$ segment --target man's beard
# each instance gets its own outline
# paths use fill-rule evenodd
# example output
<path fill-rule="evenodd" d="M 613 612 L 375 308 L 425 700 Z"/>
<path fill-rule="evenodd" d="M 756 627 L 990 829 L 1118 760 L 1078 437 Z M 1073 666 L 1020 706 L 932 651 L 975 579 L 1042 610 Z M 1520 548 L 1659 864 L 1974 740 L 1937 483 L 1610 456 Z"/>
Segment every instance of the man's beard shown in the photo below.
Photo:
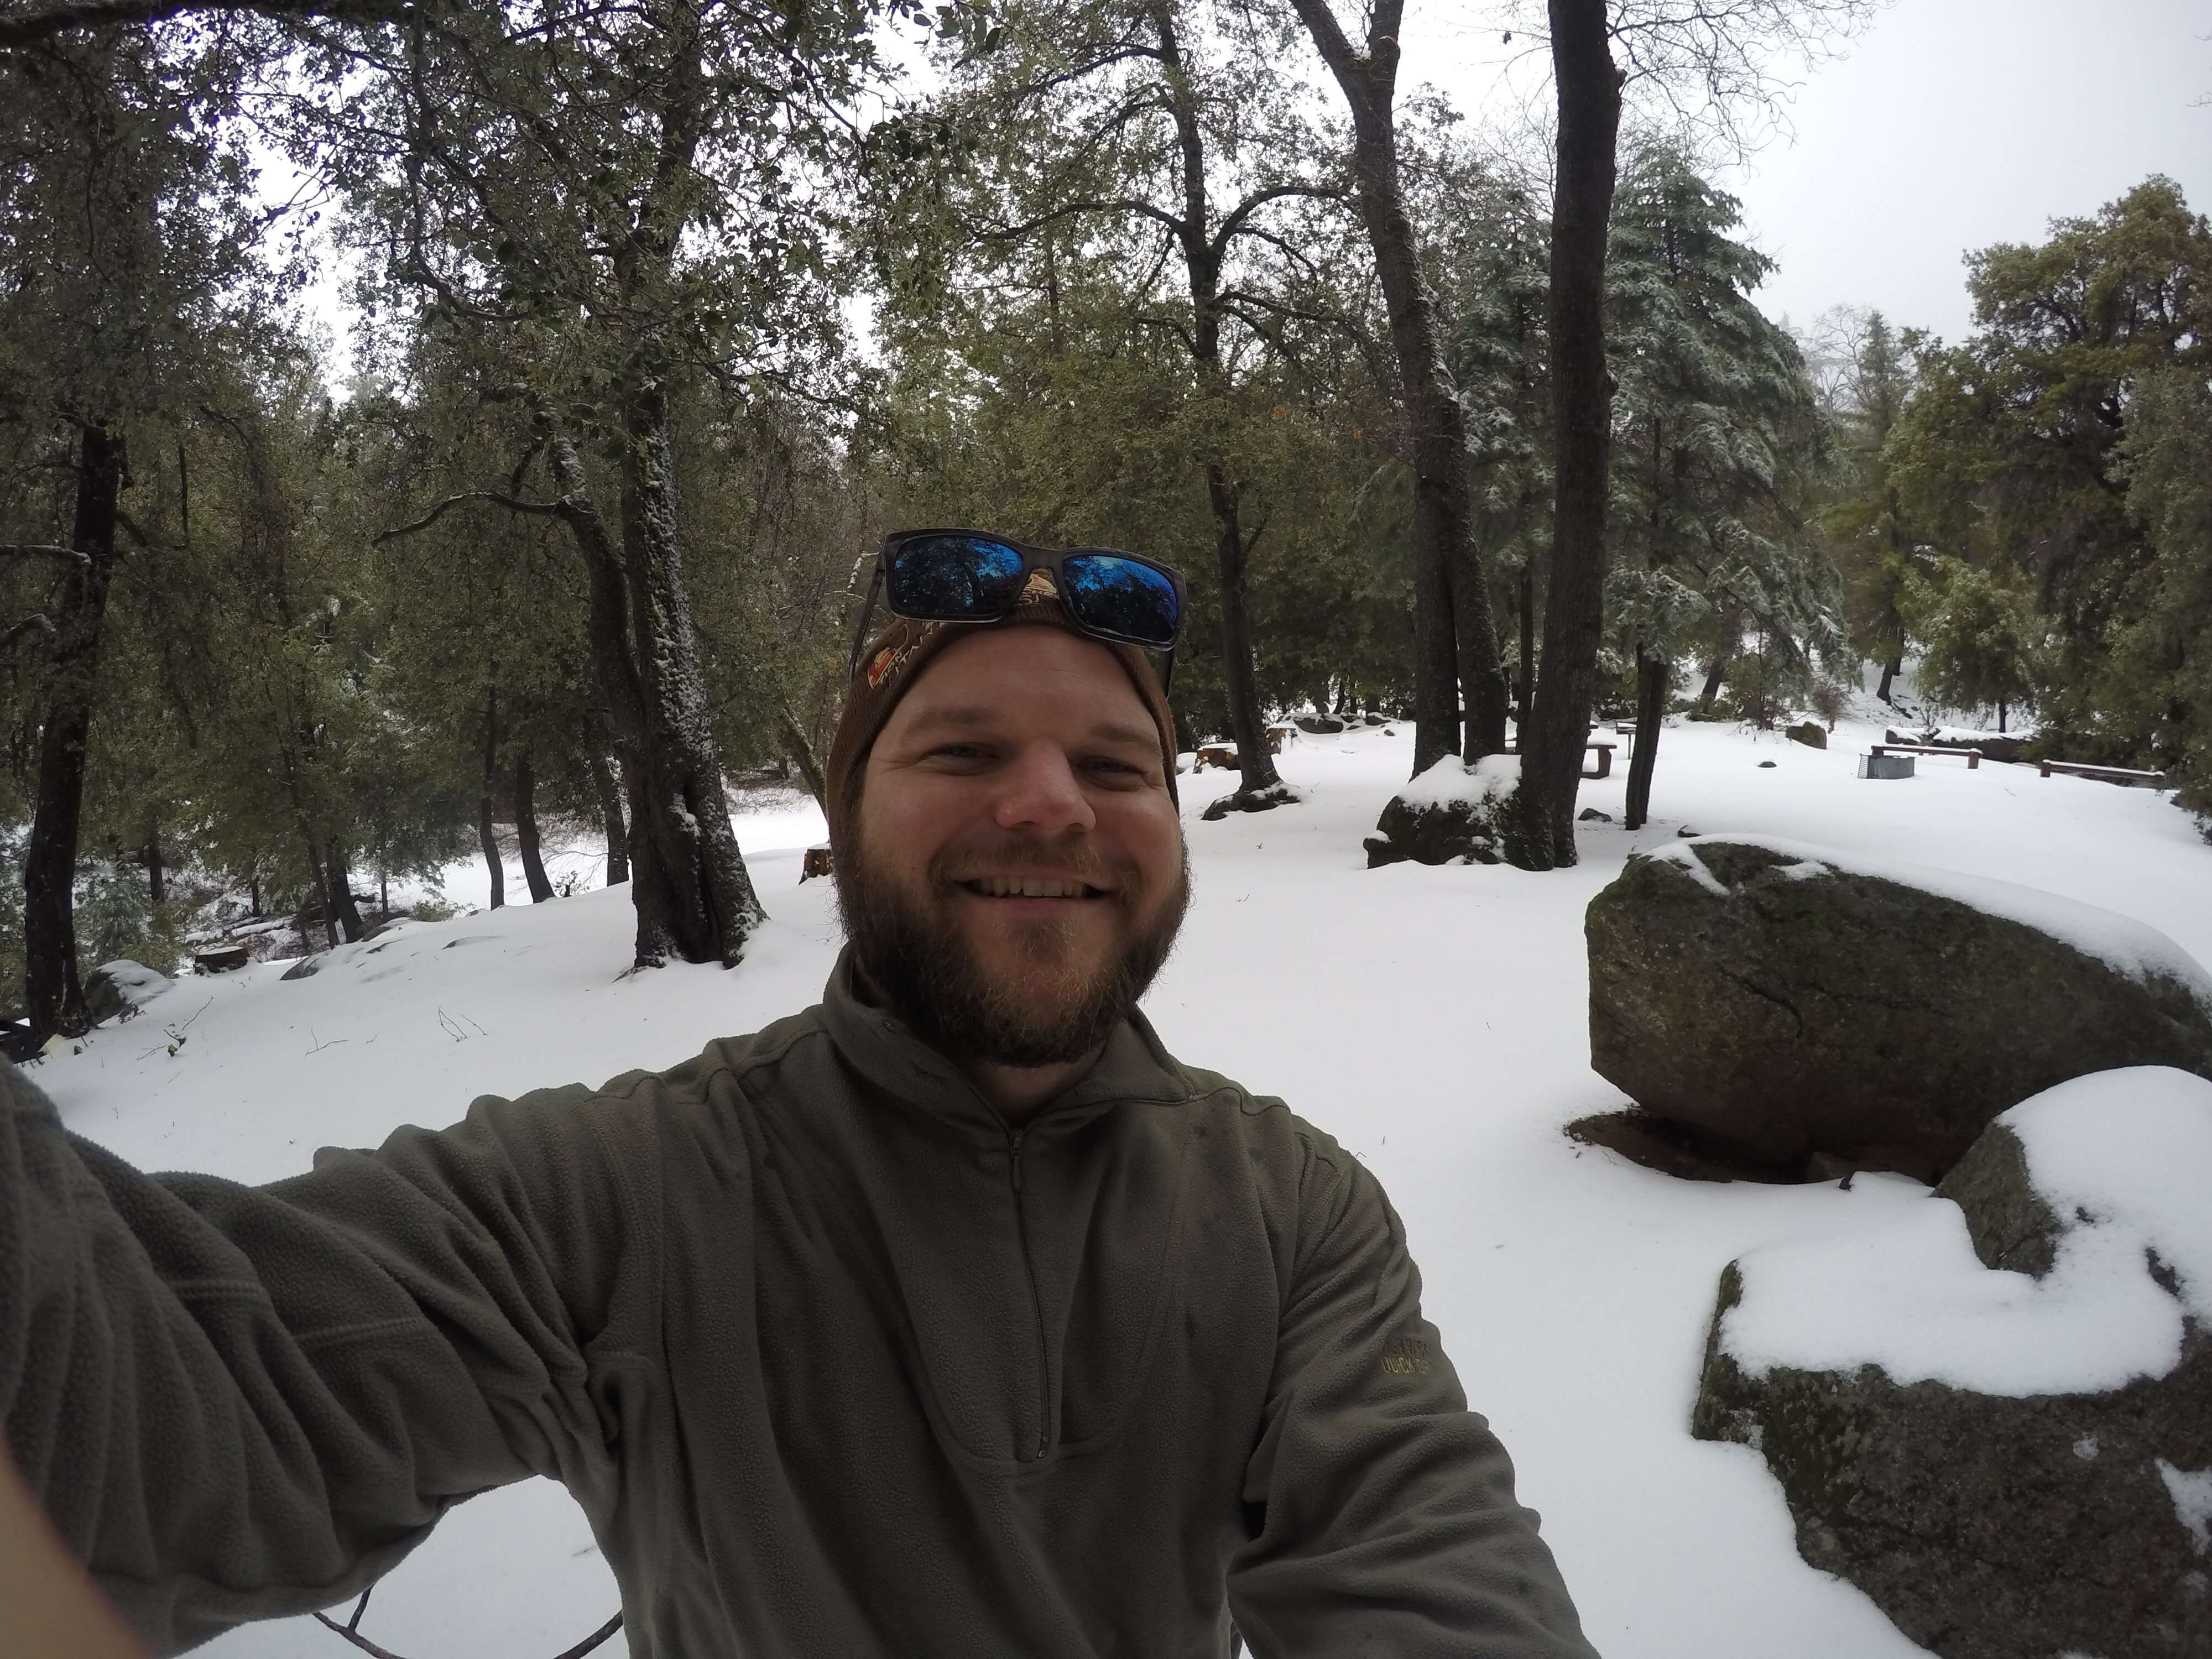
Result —
<path fill-rule="evenodd" d="M 838 907 L 855 959 L 868 984 L 928 1042 L 952 1057 L 1020 1068 L 1069 1063 L 1091 1056 L 1133 1011 L 1170 953 L 1189 902 L 1187 847 L 1169 895 L 1151 893 L 1133 863 L 1106 864 L 1082 847 L 1022 836 L 941 849 L 931 860 L 919 895 L 873 862 L 863 835 L 836 871 Z M 1037 918 L 1018 924 L 1013 966 L 1000 972 L 984 963 L 952 909 L 966 895 L 951 874 L 956 869 L 969 878 L 1000 871 L 1033 870 L 1042 865 L 1111 888 L 1106 896 L 1084 902 L 1113 908 L 1118 927 L 1103 960 L 1079 961 L 1073 921 Z"/>

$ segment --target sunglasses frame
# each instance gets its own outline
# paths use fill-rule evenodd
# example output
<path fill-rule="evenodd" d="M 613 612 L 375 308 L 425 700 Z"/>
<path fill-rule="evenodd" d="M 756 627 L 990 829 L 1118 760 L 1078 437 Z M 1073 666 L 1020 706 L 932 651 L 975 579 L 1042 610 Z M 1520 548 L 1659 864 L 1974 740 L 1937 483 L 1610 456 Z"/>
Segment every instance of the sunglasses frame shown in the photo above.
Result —
<path fill-rule="evenodd" d="M 1016 552 L 1024 561 L 1023 579 L 1039 568 L 1049 571 L 1071 624 L 1087 636 L 1161 653 L 1163 694 L 1171 688 L 1176 656 L 1188 604 L 1187 586 L 1180 570 L 1157 560 L 1111 547 L 1087 545 L 1054 549 L 1034 546 L 994 532 L 955 526 L 899 530 L 885 532 L 875 556 L 873 571 L 850 653 L 848 678 L 857 676 L 876 605 L 880 599 L 887 613 L 908 620 L 935 622 L 951 625 L 988 625 L 1012 615 L 1014 605 L 993 616 L 975 617 L 908 617 L 891 605 L 888 580 L 890 562 L 899 548 L 908 543 L 935 537 L 970 538 L 1002 545 Z M 1091 625 L 1079 619 L 1064 598 L 1068 591 L 1062 561 L 1077 556 L 1115 557 L 1152 569 L 1169 579 L 1176 603 L 1176 640 L 1164 647 Z"/>

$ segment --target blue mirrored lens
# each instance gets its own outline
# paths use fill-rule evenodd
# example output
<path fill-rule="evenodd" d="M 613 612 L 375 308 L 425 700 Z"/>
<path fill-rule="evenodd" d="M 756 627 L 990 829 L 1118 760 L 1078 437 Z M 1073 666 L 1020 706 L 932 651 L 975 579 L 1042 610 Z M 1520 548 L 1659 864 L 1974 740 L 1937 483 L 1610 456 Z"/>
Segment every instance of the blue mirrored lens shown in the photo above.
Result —
<path fill-rule="evenodd" d="M 1163 572 L 1135 560 L 1114 555 L 1083 554 L 1065 556 L 1062 565 L 1065 580 L 1064 604 L 1081 625 L 1163 650 L 1175 644 L 1179 627 L 1179 607 L 1174 585 Z"/>
<path fill-rule="evenodd" d="M 918 620 L 973 620 L 995 617 L 1009 612 L 1022 586 L 1025 562 L 1016 549 L 983 538 L 943 536 L 923 538 L 901 544 L 890 556 L 886 587 L 889 606 L 897 615 Z"/>

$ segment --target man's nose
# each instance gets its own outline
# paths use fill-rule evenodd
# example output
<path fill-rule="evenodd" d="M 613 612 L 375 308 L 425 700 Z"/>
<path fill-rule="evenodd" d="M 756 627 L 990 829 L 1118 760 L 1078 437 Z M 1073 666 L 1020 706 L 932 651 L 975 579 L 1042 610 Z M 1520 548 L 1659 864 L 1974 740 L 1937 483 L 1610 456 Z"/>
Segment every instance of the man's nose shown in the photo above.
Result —
<path fill-rule="evenodd" d="M 1056 744 L 1041 741 L 1022 747 L 1001 775 L 1003 785 L 995 806 L 995 821 L 1001 829 L 1025 828 L 1041 835 L 1056 836 L 1072 830 L 1090 830 L 1097 818 L 1064 750 Z"/>

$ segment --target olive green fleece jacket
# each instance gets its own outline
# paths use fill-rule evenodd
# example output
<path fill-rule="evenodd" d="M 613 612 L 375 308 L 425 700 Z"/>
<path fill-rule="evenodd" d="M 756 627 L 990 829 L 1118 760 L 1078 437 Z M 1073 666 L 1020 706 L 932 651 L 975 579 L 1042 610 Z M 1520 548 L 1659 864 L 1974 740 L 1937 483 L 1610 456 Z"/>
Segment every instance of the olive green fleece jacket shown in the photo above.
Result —
<path fill-rule="evenodd" d="M 199 1175 L 146 1176 L 60 1127 L 42 1095 L 0 1064 L 0 1407 L 16 1460 L 106 1590 L 161 1652 L 180 1651 L 242 1620 L 331 1606 L 386 1571 L 465 1496 L 535 1474 L 562 1480 L 582 1504 L 617 1577 L 635 1659 L 1218 1659 L 1236 1628 L 1260 1659 L 1591 1659 L 1557 1568 L 1425 1320 L 1400 1224 L 1367 1170 L 1280 1103 L 1173 1060 L 1140 1017 L 1122 1026 L 1085 1079 L 1013 1133 L 951 1066 L 855 993 L 842 961 L 821 1005 L 662 1073 L 474 1103 L 459 1126 L 397 1131 L 376 1152 L 322 1151 L 311 1173 L 256 1188 Z"/>

